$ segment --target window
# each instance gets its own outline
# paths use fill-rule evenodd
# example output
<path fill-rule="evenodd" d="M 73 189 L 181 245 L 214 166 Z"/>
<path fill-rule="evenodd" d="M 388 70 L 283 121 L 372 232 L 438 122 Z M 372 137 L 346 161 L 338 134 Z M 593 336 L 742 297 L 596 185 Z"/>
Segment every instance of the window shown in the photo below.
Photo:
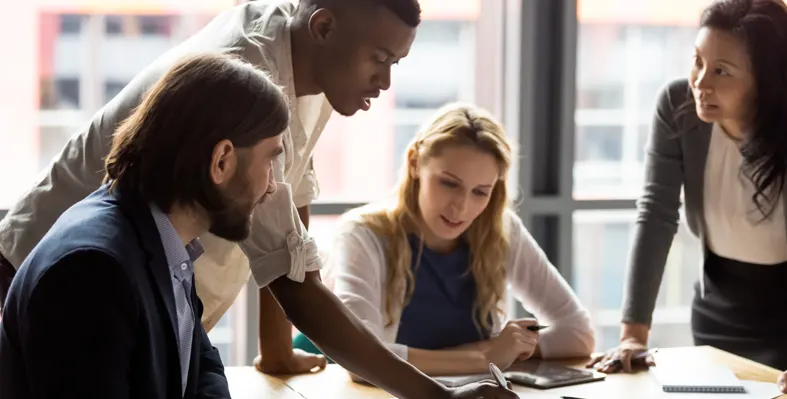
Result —
<path fill-rule="evenodd" d="M 104 99 L 110 100 L 116 96 L 125 86 L 129 82 L 122 82 L 124 83 L 108 81 L 104 85 Z"/>
<path fill-rule="evenodd" d="M 15 54 L 19 62 L 7 65 L 0 79 L 3 93 L 16 93 L 12 96 L 0 96 L 0 170 L 7 171 L 13 169 L 15 173 L 0 173 L 0 209 L 7 209 L 59 152 L 65 141 L 105 103 L 113 97 L 141 70 L 160 55 L 201 28 L 216 13 L 232 5 L 232 1 L 212 0 L 183 13 L 167 14 L 173 7 L 163 0 L 139 8 L 152 14 L 136 14 L 133 7 L 113 1 L 84 2 L 65 0 L 53 3 L 25 2 L 5 5 L 0 22 L 9 31 L 0 42 L 7 52 Z M 35 38 L 35 43 L 16 40 L 20 37 Z M 25 96 L 35 96 L 32 101 Z M 61 13 L 66 8 L 70 13 Z"/>
<path fill-rule="evenodd" d="M 633 201 L 642 191 L 646 145 L 657 97 L 660 91 L 670 80 L 687 76 L 700 12 L 711 0 L 693 0 L 675 1 L 643 0 L 623 9 L 610 0 L 579 0 L 577 13 L 579 17 L 576 74 L 575 149 L 573 169 L 573 200 L 572 284 L 585 305 L 589 307 L 598 328 L 599 335 L 598 350 L 605 350 L 618 344 L 624 283 L 636 215 Z M 690 310 L 701 259 L 701 246 L 682 220 L 670 251 L 656 306 L 650 343 L 654 346 L 678 346 L 693 344 L 689 326 Z M 620 204 L 601 210 L 592 210 L 605 201 Z"/>
<path fill-rule="evenodd" d="M 108 36 L 132 36 L 148 35 L 153 36 L 157 35 L 166 37 L 170 35 L 171 25 L 177 18 L 172 18 L 168 15 L 129 15 L 107 15 L 105 18 L 105 31 Z"/>
<path fill-rule="evenodd" d="M 622 157 L 622 129 L 618 126 L 585 126 L 577 129 L 577 152 L 576 157 L 577 161 L 586 162 L 620 162 Z"/>
<path fill-rule="evenodd" d="M 644 1 L 624 10 L 613 6 L 607 0 L 581 0 L 579 4 L 579 17 L 576 85 L 576 145 L 574 197 L 578 199 L 608 199 L 635 198 L 641 192 L 643 169 L 642 142 L 640 138 L 641 126 L 649 126 L 655 107 L 655 102 L 661 88 L 673 79 L 687 76 L 699 12 L 710 0 L 688 0 L 689 5 L 681 5 L 681 10 L 698 10 L 693 19 L 686 19 L 684 11 L 671 16 L 662 12 L 670 7 L 654 0 Z M 608 135 L 603 144 L 607 150 L 606 155 L 616 155 L 607 159 L 608 168 L 600 170 L 597 160 L 583 156 L 598 149 L 599 141 L 586 139 L 589 130 L 598 126 L 616 130 L 621 133 L 614 139 Z M 604 181 L 600 185 L 583 182 L 589 175 Z"/>
<path fill-rule="evenodd" d="M 81 30 L 82 22 L 84 15 L 63 14 L 59 15 L 55 14 L 53 16 L 59 19 L 59 30 L 62 35 L 73 34 L 79 34 Z"/>
<path fill-rule="evenodd" d="M 636 212 L 632 210 L 620 211 L 578 211 L 574 213 L 574 269 L 572 285 L 583 303 L 590 309 L 601 335 L 600 349 L 612 347 L 617 344 L 625 278 L 630 246 L 633 235 Z M 671 248 L 657 301 L 651 345 L 660 346 L 680 346 L 693 345 L 688 326 L 691 306 L 701 258 L 701 246 L 682 220 Z"/>

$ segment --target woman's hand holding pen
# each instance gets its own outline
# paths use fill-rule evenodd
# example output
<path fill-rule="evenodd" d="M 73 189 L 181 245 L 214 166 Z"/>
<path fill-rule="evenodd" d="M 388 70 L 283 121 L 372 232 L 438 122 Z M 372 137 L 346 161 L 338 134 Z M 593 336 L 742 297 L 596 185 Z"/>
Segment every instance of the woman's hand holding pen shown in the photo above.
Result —
<path fill-rule="evenodd" d="M 498 367 L 504 370 L 511 366 L 512 363 L 519 360 L 525 360 L 531 357 L 535 351 L 539 341 L 539 333 L 536 331 L 531 331 L 528 327 L 532 328 L 539 325 L 535 319 L 521 319 L 509 321 L 497 336 L 488 340 L 482 348 L 486 361 L 493 363 Z"/>

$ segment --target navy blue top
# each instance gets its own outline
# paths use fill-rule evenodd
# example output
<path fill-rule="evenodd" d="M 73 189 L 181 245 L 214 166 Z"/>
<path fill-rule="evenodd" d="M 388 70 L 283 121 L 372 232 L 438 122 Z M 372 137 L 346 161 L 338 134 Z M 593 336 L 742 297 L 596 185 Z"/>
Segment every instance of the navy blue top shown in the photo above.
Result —
<path fill-rule="evenodd" d="M 468 247 L 464 242 L 450 253 L 437 253 L 424 246 L 419 265 L 417 261 L 420 241 L 416 236 L 410 236 L 410 243 L 412 250 L 412 265 L 415 283 L 412 297 L 403 310 L 397 335 L 396 343 L 419 349 L 441 349 L 479 341 L 489 337 L 489 331 L 480 332 L 474 323 L 473 305 L 476 297 L 476 283 L 470 271 L 470 256 Z"/>

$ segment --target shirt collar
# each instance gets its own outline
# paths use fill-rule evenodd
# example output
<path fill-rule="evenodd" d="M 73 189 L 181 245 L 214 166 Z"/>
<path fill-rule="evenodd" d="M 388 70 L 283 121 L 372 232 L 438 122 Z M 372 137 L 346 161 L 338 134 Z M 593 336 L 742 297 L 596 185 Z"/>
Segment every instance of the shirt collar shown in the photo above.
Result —
<path fill-rule="evenodd" d="M 165 253 L 168 265 L 170 269 L 173 273 L 180 274 L 182 270 L 181 265 L 187 263 L 189 270 L 193 270 L 193 263 L 205 252 L 198 238 L 196 238 L 184 246 L 180 237 L 168 217 L 159 207 L 154 204 L 150 204 L 150 210 L 156 224 Z"/>

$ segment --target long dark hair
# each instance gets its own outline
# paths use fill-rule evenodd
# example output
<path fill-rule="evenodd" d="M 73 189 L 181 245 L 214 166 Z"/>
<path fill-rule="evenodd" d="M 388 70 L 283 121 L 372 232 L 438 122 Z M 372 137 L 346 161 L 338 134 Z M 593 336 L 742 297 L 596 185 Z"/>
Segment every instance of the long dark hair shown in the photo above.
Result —
<path fill-rule="evenodd" d="M 784 187 L 787 173 L 787 5 L 781 0 L 717 0 L 703 11 L 699 26 L 726 31 L 739 38 L 745 43 L 752 64 L 755 81 L 755 114 L 752 131 L 740 150 L 744 160 L 743 170 L 747 174 L 756 188 L 752 200 L 766 218 L 771 214 Z"/>
<path fill-rule="evenodd" d="M 146 94 L 140 105 L 117 129 L 105 165 L 107 173 L 105 181 L 111 181 L 111 187 L 131 192 L 169 212 L 174 202 L 188 205 L 199 204 L 207 210 L 220 209 L 224 203 L 210 178 L 209 167 L 214 148 L 221 140 L 230 140 L 235 147 L 244 148 L 254 146 L 262 140 L 281 134 L 289 124 L 289 111 L 283 92 L 260 70 L 234 56 L 218 54 L 202 54 L 183 59 L 171 68 Z"/>

